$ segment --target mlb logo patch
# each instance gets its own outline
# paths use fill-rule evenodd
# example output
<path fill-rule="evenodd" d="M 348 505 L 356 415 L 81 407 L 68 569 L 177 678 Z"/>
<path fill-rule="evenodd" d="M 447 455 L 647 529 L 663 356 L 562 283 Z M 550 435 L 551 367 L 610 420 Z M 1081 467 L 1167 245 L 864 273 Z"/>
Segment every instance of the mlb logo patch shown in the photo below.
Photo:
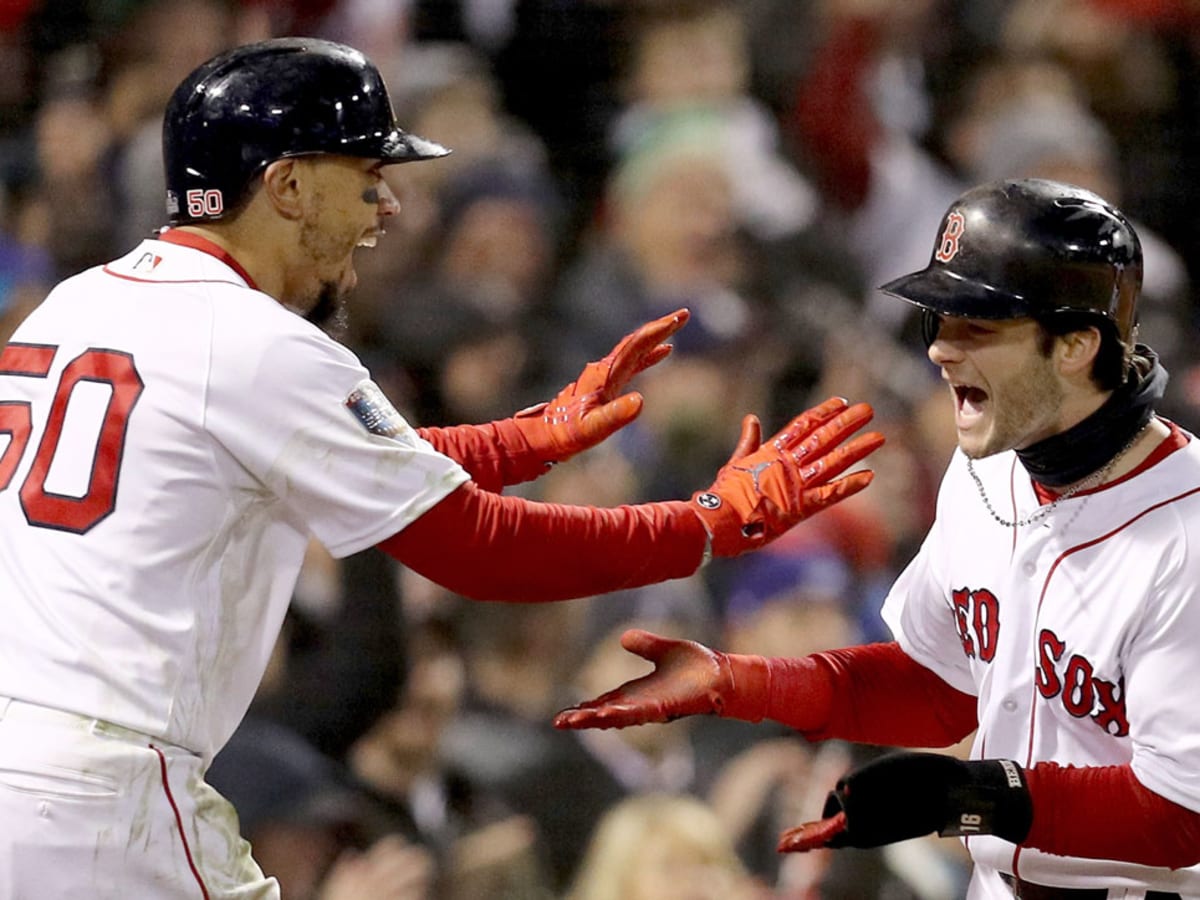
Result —
<path fill-rule="evenodd" d="M 137 271 L 152 272 L 162 263 L 162 256 L 148 252 L 144 252 L 134 264 L 132 268 Z"/>
<path fill-rule="evenodd" d="M 364 380 L 355 387 L 343 403 L 370 433 L 391 438 L 410 446 L 415 446 L 410 427 L 375 383 L 369 380 Z"/>

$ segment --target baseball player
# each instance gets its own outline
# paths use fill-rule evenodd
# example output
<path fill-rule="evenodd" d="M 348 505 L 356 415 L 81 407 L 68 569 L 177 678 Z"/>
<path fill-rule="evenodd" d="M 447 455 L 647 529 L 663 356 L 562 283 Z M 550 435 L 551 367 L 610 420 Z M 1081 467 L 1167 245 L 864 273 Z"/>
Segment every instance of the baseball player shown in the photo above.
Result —
<path fill-rule="evenodd" d="M 733 459 L 695 499 L 604 509 L 534 503 L 500 493 L 600 441 L 639 414 L 642 398 L 623 390 L 631 377 L 669 354 L 667 340 L 688 318 L 682 310 L 638 329 L 549 403 L 490 424 L 415 430 L 398 414 L 353 354 L 310 321 L 334 313 L 355 282 L 354 249 L 374 245 L 399 205 L 380 174 L 384 165 L 437 158 L 447 150 L 398 128 L 380 72 L 359 51 L 310 39 L 280 39 L 238 48 L 205 63 L 176 88 L 163 118 L 167 203 L 171 226 L 119 259 L 66 280 L 24 321 L 0 359 L 0 898 L 277 898 L 239 836 L 236 814 L 203 780 L 206 767 L 242 718 L 268 661 L 311 534 L 338 557 L 376 546 L 451 590 L 476 599 L 533 602 L 576 597 L 688 575 L 710 555 L 730 556 L 762 546 L 803 518 L 867 486 L 869 471 L 846 472 L 883 442 L 877 433 L 854 435 L 872 416 L 869 407 L 835 398 L 797 417 L 765 444 L 754 416 L 747 417 Z"/>
<path fill-rule="evenodd" d="M 897 751 L 844 776 L 829 796 L 820 819 L 784 833 L 779 849 L 873 847 L 930 833 L 962 837 L 974 861 L 969 899 L 1200 898 L 1200 719 L 1191 681 L 1200 661 L 1200 449 L 1191 433 L 1153 414 L 1167 377 L 1151 350 L 1134 339 L 1142 263 L 1138 238 L 1123 215 L 1091 192 L 1046 180 L 984 184 L 959 196 L 943 217 L 929 266 L 882 287 L 923 310 L 929 357 L 940 369 L 954 407 L 958 446 L 940 488 L 935 521 L 919 552 L 895 582 L 882 611 L 896 640 L 791 659 L 726 654 L 645 632 L 627 632 L 624 646 L 656 664 L 653 673 L 558 714 L 560 728 L 617 727 L 699 713 L 787 723 L 811 739 L 832 738 L 910 748 L 951 746 L 978 728 L 969 761 L 934 753 Z"/>

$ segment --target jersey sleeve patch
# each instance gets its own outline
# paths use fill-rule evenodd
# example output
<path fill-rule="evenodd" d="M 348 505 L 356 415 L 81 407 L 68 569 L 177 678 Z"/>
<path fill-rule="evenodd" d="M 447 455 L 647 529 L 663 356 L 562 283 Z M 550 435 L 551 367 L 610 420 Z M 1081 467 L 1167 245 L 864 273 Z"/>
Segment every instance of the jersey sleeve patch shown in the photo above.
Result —
<path fill-rule="evenodd" d="M 390 438 L 410 447 L 415 447 L 414 432 L 377 385 L 372 380 L 364 380 L 355 386 L 345 399 L 344 404 L 359 421 L 367 431 L 373 434 Z"/>

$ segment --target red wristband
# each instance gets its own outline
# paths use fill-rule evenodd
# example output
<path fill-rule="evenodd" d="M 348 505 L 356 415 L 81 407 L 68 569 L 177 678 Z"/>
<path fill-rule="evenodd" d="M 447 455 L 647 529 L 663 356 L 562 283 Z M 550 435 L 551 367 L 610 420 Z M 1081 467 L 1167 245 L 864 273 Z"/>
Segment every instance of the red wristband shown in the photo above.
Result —
<path fill-rule="evenodd" d="M 728 667 L 731 689 L 721 700 L 720 716 L 751 722 L 758 722 L 765 718 L 771 690 L 771 675 L 770 660 L 762 656 L 737 654 L 724 654 L 725 663 Z"/>

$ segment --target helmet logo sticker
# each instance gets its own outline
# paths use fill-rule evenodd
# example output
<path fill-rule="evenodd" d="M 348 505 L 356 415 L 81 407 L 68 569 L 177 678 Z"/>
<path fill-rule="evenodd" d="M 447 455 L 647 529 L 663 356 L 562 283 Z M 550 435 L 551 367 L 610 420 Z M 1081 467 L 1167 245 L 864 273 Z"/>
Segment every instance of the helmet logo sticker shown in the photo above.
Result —
<path fill-rule="evenodd" d="M 941 239 L 935 254 L 935 259 L 943 263 L 949 262 L 958 254 L 960 247 L 960 239 L 965 229 L 965 218 L 961 213 L 954 211 L 947 215 L 945 228 L 942 234 Z"/>

